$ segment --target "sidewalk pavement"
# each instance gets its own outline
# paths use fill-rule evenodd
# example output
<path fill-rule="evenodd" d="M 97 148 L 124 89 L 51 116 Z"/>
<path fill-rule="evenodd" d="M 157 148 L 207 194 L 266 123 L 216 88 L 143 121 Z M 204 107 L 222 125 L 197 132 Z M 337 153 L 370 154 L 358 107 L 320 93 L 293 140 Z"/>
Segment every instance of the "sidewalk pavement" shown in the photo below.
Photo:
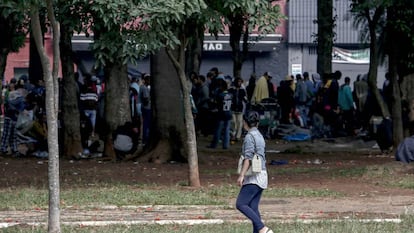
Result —
<path fill-rule="evenodd" d="M 381 196 L 367 197 L 327 198 L 264 198 L 260 206 L 262 217 L 267 222 L 286 222 L 301 221 L 306 222 L 326 220 L 331 220 L 387 221 L 400 222 L 400 216 L 406 214 L 414 215 L 414 196 Z M 249 222 L 246 218 L 231 205 L 225 206 L 179 205 L 152 205 L 150 206 L 125 206 L 119 207 L 115 206 L 87 207 L 67 207 L 61 211 L 61 223 L 65 225 L 94 226 L 99 226 L 115 224 L 135 225 L 144 224 L 220 224 L 234 222 Z M 27 211 L 0 211 L 0 228 L 8 227 L 21 224 L 28 225 L 47 225 L 48 210 L 29 210 Z"/>

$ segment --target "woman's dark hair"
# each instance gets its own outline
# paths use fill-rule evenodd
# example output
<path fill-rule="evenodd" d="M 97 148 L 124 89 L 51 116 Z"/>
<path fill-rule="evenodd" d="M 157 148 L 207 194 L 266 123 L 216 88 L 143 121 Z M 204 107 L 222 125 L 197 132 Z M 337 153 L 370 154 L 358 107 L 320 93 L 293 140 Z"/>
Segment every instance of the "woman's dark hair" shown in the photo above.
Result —
<path fill-rule="evenodd" d="M 259 124 L 260 117 L 259 113 L 256 111 L 248 111 L 243 115 L 243 119 L 245 120 L 249 127 L 257 126 L 258 122 Z"/>

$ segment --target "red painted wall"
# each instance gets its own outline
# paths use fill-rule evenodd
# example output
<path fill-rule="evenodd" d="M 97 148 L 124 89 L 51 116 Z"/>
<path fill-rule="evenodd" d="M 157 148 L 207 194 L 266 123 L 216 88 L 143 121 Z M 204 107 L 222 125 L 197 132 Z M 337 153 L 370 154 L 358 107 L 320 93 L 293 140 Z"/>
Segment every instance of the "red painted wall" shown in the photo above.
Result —
<path fill-rule="evenodd" d="M 5 79 L 7 83 L 14 77 L 19 78 L 17 74 L 15 74 L 15 69 L 18 68 L 26 68 L 28 73 L 29 63 L 30 40 L 28 36 L 26 39 L 25 46 L 20 49 L 19 52 L 15 53 L 11 53 L 8 55 L 6 67 L 5 72 Z M 53 51 L 52 38 L 50 34 L 46 34 L 48 35 L 45 35 L 45 41 L 44 39 L 46 53 L 48 54 L 51 65 L 52 65 L 53 57 Z"/>

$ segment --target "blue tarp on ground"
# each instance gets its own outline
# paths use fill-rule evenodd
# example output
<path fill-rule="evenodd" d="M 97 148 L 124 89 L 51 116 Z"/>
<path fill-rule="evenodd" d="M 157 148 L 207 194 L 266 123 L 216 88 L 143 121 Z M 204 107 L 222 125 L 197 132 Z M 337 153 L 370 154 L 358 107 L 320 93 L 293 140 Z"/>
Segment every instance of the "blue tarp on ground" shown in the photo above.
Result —
<path fill-rule="evenodd" d="M 311 136 L 308 134 L 298 133 L 296 134 L 292 134 L 284 136 L 283 139 L 287 141 L 305 141 L 311 139 Z"/>

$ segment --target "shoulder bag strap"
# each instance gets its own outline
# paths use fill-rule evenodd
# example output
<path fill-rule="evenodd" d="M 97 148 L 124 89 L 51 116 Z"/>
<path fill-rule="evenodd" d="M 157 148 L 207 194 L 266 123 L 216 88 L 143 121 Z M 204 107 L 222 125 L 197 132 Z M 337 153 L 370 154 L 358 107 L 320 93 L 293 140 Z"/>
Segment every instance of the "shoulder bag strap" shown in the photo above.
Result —
<path fill-rule="evenodd" d="M 263 160 L 264 158 L 265 157 L 257 152 L 257 148 L 256 144 L 255 137 L 254 135 L 250 133 L 250 135 L 253 139 L 254 143 L 254 151 L 255 153 L 260 155 L 262 158 Z"/>

